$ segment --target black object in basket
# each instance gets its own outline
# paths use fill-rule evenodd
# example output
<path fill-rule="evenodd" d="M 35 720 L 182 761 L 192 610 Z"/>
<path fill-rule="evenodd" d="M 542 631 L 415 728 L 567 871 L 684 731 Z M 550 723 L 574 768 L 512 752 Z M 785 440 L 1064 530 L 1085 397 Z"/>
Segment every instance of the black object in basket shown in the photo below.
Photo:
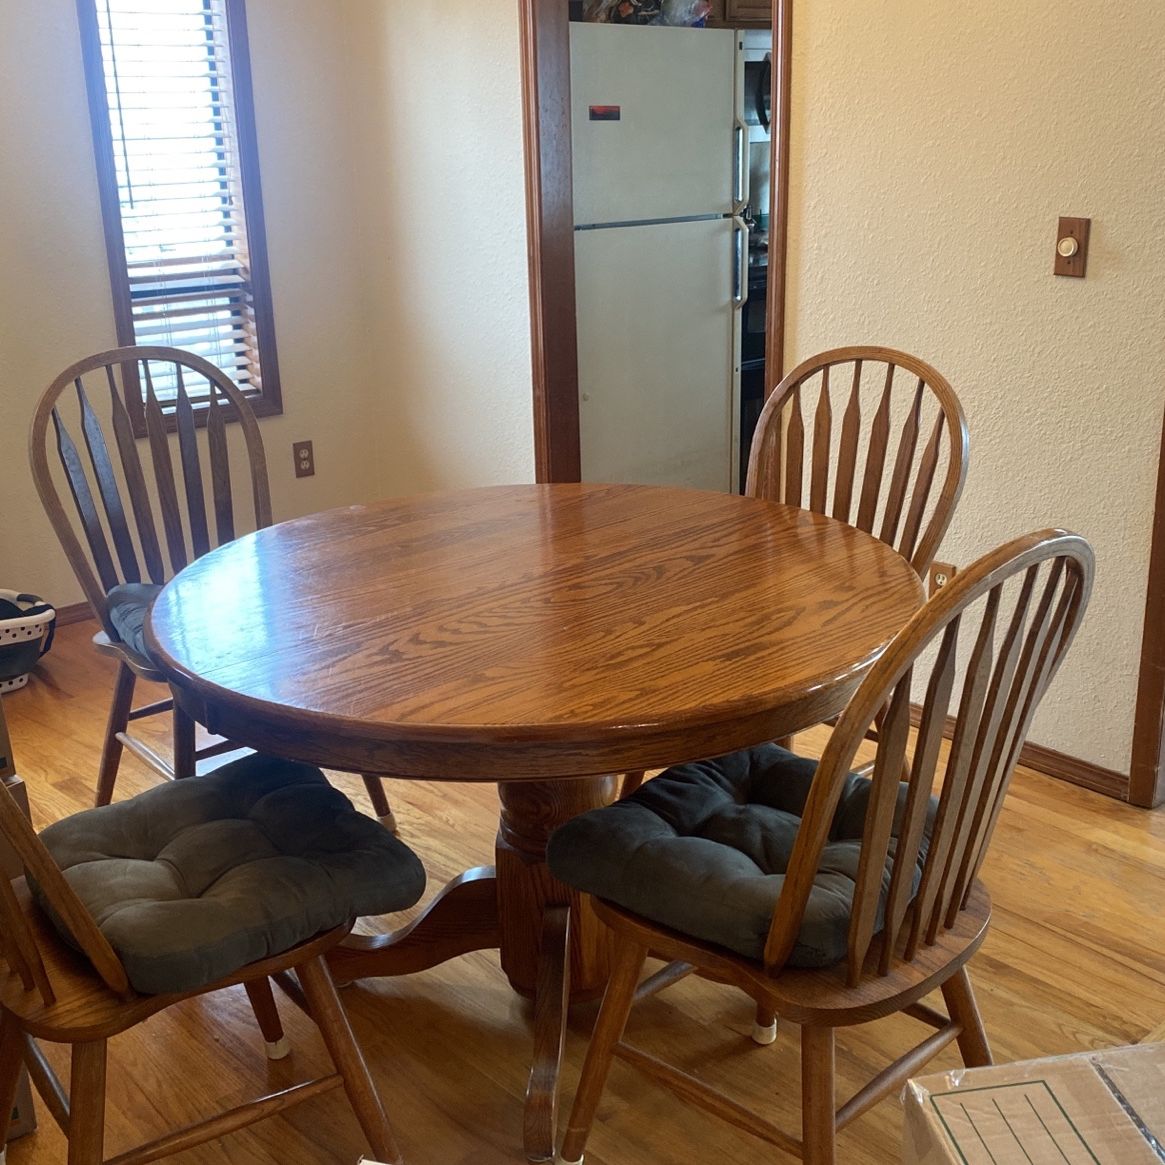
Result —
<path fill-rule="evenodd" d="M 51 647 L 56 627 L 56 612 L 52 606 L 36 595 L 5 590 L 0 590 L 0 693 L 20 688 L 26 683 L 28 674 L 40 659 Z"/>

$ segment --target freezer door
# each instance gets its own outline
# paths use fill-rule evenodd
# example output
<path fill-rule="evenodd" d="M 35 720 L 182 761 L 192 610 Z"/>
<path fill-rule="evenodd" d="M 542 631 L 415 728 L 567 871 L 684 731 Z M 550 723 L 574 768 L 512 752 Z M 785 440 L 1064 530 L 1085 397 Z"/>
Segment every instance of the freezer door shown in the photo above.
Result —
<path fill-rule="evenodd" d="M 735 31 L 571 23 L 571 78 L 575 224 L 581 225 L 654 220 L 733 212 L 737 161 L 737 35 Z"/>
<path fill-rule="evenodd" d="M 584 481 L 673 485 L 724 491 L 732 489 L 738 384 L 739 313 L 734 304 L 736 229 L 731 219 L 575 231 L 582 476 Z"/>

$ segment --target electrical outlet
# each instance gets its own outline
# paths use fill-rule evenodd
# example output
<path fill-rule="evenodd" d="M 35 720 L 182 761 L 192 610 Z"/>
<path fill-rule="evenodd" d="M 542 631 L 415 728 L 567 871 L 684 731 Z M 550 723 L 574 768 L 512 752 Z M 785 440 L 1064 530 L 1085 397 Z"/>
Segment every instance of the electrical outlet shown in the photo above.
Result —
<path fill-rule="evenodd" d="M 932 597 L 950 582 L 957 572 L 957 568 L 954 564 L 935 562 L 930 566 L 929 579 L 929 595 Z"/>
<path fill-rule="evenodd" d="M 310 440 L 293 443 L 293 454 L 295 466 L 295 474 L 297 478 L 309 477 L 315 475 L 313 444 Z"/>

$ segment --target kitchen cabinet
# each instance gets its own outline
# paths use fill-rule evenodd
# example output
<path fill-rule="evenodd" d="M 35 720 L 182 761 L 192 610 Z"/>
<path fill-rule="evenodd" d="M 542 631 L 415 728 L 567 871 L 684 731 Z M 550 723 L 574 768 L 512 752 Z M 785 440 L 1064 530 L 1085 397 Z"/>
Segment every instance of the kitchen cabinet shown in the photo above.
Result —
<path fill-rule="evenodd" d="M 719 0 L 713 7 L 723 10 L 723 16 L 718 11 L 713 14 L 731 27 L 771 26 L 772 18 L 772 8 L 770 0 Z"/>

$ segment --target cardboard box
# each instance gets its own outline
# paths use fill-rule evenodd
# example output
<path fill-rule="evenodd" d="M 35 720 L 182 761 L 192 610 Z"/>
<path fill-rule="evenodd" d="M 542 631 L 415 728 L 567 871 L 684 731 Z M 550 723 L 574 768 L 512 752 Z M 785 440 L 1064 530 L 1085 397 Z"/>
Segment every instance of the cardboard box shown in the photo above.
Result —
<path fill-rule="evenodd" d="M 1165 1160 L 1165 1044 L 1150 1044 L 1105 1051 L 932 1075 L 908 1082 L 904 1098 L 906 1115 L 903 1165 L 1161 1165 Z"/>

